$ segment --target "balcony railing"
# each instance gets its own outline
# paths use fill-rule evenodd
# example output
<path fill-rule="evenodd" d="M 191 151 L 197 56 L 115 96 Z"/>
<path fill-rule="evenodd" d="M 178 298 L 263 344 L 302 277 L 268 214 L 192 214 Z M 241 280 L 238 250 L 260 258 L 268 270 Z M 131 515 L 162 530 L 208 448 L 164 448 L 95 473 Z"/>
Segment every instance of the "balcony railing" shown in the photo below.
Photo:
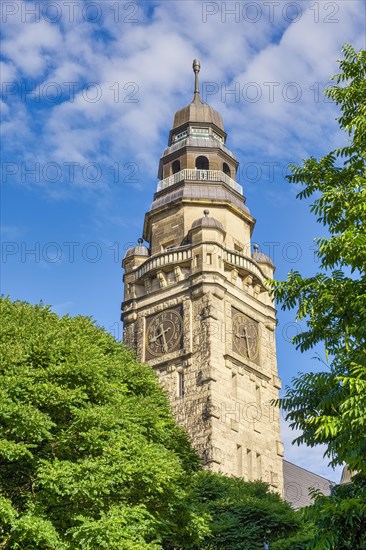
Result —
<path fill-rule="evenodd" d="M 184 180 L 188 180 L 212 182 L 223 182 L 240 194 L 243 195 L 243 188 L 234 180 L 223 172 L 218 170 L 183 169 L 175 174 L 164 179 L 158 182 L 157 188 L 157 192 L 161 191 L 171 186 Z"/>
<path fill-rule="evenodd" d="M 192 245 L 186 245 L 163 251 L 153 255 L 135 270 L 135 280 L 137 281 L 149 273 L 149 272 L 161 269 L 168 265 L 178 265 L 181 263 L 190 261 L 192 258 Z M 252 258 L 241 253 L 227 249 L 222 246 L 222 258 L 228 263 L 243 269 L 248 272 L 254 274 L 262 283 L 265 280 L 265 276 Z"/>
<path fill-rule="evenodd" d="M 229 250 L 225 250 L 224 256 L 224 260 L 229 263 L 243 269 L 256 275 L 259 280 L 263 280 L 263 275 L 261 271 L 257 266 L 253 259 L 240 253 Z"/>
<path fill-rule="evenodd" d="M 156 254 L 143 263 L 136 271 L 136 279 L 140 278 L 150 271 L 158 269 L 163 267 L 169 264 L 178 264 L 185 261 L 190 260 L 192 256 L 192 251 L 190 246 L 182 246 L 184 247 L 179 247 Z"/>

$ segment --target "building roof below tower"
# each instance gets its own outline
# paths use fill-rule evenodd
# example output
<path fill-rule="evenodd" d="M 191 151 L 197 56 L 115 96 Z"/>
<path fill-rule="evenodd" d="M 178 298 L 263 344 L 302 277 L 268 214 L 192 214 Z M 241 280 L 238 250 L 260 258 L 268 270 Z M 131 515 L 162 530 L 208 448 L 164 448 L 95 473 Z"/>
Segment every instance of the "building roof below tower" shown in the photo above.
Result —
<path fill-rule="evenodd" d="M 283 462 L 284 486 L 284 499 L 295 509 L 301 508 L 312 504 L 313 500 L 310 494 L 311 489 L 318 489 L 326 496 L 331 495 L 331 490 L 335 483 L 319 475 L 285 460 Z"/>

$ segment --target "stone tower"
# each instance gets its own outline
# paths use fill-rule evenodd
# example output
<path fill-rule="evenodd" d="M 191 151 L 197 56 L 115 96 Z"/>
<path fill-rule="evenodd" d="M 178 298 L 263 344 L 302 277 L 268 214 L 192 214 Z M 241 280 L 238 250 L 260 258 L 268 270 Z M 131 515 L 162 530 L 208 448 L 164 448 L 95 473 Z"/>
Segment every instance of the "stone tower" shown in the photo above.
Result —
<path fill-rule="evenodd" d="M 146 213 L 143 234 L 147 247 L 139 239 L 139 245 L 128 250 L 123 261 L 124 275 L 124 301 L 122 305 L 125 344 L 137 352 L 138 358 L 156 370 L 169 396 L 177 421 L 186 427 L 192 442 L 207 468 L 251 480 L 261 478 L 277 490 L 282 491 L 283 479 L 282 468 L 283 446 L 281 442 L 278 410 L 270 402 L 277 398 L 280 381 L 278 377 L 274 331 L 276 325 L 275 308 L 266 288 L 266 279 L 273 277 L 274 267 L 272 261 L 255 247 L 252 253 L 251 236 L 255 222 L 246 205 L 242 187 L 235 181 L 238 163 L 234 155 L 226 146 L 226 135 L 220 114 L 201 100 L 198 85 L 199 62 L 195 59 L 193 66 L 195 77 L 195 90 L 192 102 L 175 113 L 168 146 L 160 159 L 158 175 L 159 180 L 151 209 Z"/>

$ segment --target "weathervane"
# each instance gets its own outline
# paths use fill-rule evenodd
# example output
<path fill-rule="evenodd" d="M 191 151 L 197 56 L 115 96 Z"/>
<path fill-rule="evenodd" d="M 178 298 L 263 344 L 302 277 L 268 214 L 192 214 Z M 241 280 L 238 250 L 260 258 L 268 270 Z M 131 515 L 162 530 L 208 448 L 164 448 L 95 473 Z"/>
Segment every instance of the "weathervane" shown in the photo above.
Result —
<path fill-rule="evenodd" d="M 195 96 L 197 93 L 199 96 L 199 89 L 198 74 L 200 71 L 200 61 L 197 59 L 195 59 L 194 58 L 192 67 L 195 74 L 195 88 L 194 92 Z"/>

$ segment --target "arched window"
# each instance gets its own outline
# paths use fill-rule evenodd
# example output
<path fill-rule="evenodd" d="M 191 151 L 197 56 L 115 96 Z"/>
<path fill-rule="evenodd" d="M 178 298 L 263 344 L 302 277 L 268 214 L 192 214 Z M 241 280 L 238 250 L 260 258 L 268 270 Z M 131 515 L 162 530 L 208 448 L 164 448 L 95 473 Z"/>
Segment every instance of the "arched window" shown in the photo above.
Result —
<path fill-rule="evenodd" d="M 181 170 L 180 165 L 180 161 L 178 160 L 174 160 L 172 164 L 172 174 L 176 174 L 177 173 Z"/>
<path fill-rule="evenodd" d="M 196 158 L 195 165 L 196 169 L 203 170 L 208 170 L 209 168 L 209 161 L 207 157 L 203 156 L 199 156 Z"/>
<path fill-rule="evenodd" d="M 223 163 L 223 172 L 230 177 L 231 177 L 231 172 L 230 168 L 227 163 Z"/>

